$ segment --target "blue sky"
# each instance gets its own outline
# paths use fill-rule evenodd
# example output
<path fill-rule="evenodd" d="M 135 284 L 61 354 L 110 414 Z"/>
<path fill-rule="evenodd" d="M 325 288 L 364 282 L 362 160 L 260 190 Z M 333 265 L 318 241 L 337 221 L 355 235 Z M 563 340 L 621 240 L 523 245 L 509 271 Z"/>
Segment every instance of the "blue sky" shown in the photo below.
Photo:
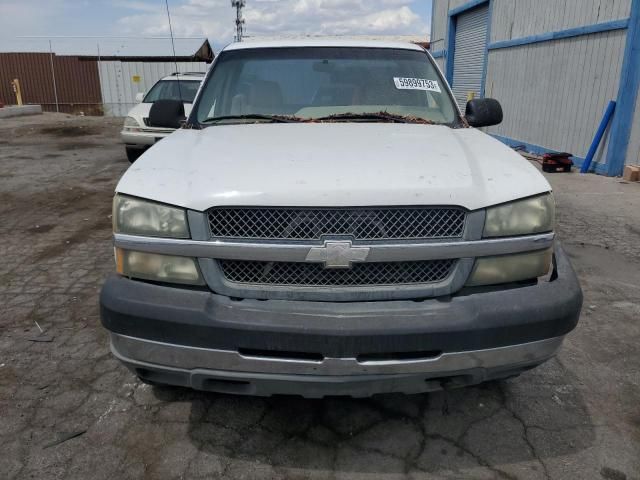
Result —
<path fill-rule="evenodd" d="M 28 35 L 45 36 L 167 36 L 168 28 L 163 0 L 0 0 L 0 51 L 48 51 L 48 39 L 20 39 L 15 37 Z M 336 35 L 417 35 L 428 36 L 430 26 L 431 0 L 248 0 L 245 12 L 247 34 L 258 36 L 274 36 L 282 34 Z M 209 38 L 217 51 L 232 39 L 234 13 L 229 0 L 169 0 L 175 36 Z M 103 54 L 168 54 L 169 44 L 164 40 L 100 39 L 66 39 L 52 38 L 53 48 L 58 53 L 96 54 L 99 42 Z M 189 50 L 195 42 L 179 40 L 178 50 Z"/>

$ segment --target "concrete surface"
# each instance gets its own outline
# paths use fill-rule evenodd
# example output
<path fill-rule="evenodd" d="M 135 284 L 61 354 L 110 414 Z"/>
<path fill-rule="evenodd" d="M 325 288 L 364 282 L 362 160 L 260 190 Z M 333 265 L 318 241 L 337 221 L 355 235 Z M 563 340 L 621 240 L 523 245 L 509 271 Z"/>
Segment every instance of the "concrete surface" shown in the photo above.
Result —
<path fill-rule="evenodd" d="M 47 114 L 0 123 L 0 414 L 0 479 L 226 478 L 261 479 L 441 479 L 445 478 L 510 479 L 640 479 L 640 185 L 591 175 L 551 174 L 559 207 L 559 229 L 586 291 L 583 319 L 556 359 L 516 379 L 451 392 L 414 396 L 392 395 L 363 400 L 337 398 L 318 401 L 289 398 L 260 399 L 209 394 L 174 388 L 153 388 L 140 383 L 108 353 L 106 332 L 99 325 L 97 295 L 104 277 L 113 270 L 109 207 L 115 183 L 128 164 L 117 138 L 120 120 Z"/>
<path fill-rule="evenodd" d="M 41 105 L 25 105 L 21 106 L 6 106 L 0 109 L 0 119 L 25 116 L 42 114 L 42 109 Z"/>

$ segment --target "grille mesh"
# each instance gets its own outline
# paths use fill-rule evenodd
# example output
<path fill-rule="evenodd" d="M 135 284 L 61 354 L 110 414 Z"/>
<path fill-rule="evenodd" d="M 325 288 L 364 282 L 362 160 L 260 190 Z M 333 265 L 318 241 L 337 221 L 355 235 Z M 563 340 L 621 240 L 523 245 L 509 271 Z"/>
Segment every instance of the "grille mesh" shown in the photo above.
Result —
<path fill-rule="evenodd" d="M 323 236 L 336 235 L 351 235 L 357 240 L 406 240 L 462 237 L 466 216 L 464 210 L 456 208 L 446 208 L 404 207 L 402 208 L 355 208 L 333 209 L 309 208 L 218 208 L 209 210 L 208 219 L 211 237 L 216 238 L 239 238 L 273 240 L 320 240 Z"/>
<path fill-rule="evenodd" d="M 224 277 L 229 281 L 242 284 L 281 286 L 317 286 L 375 286 L 425 284 L 443 281 L 449 276 L 456 260 L 440 260 L 401 262 L 365 263 L 355 263 L 351 269 L 325 269 L 322 264 L 312 263 L 223 260 L 219 261 Z"/>

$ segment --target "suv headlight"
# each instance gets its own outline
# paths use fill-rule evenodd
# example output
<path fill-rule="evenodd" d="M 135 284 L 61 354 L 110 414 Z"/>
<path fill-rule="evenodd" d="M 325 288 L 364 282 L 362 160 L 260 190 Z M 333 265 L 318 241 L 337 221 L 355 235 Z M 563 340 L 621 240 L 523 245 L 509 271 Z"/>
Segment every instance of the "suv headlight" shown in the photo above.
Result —
<path fill-rule="evenodd" d="M 154 202 L 117 194 L 114 198 L 113 205 L 113 228 L 115 233 L 174 238 L 190 238 L 185 209 L 169 206 Z"/>
<path fill-rule="evenodd" d="M 555 203 L 552 193 L 517 201 L 487 209 L 483 237 L 497 237 L 523 235 L 547 232 L 553 231 L 555 222 Z"/>
<path fill-rule="evenodd" d="M 125 118 L 124 124 L 124 128 L 130 130 L 138 130 L 140 129 L 140 125 L 136 119 L 133 117 L 129 116 Z"/>

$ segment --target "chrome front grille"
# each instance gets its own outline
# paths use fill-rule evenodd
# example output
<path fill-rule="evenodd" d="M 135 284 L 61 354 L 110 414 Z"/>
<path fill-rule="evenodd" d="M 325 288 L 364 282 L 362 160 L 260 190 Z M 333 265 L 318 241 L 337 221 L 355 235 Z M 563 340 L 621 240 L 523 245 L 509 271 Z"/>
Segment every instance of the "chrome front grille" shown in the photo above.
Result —
<path fill-rule="evenodd" d="M 301 241 L 319 241 L 325 236 L 351 236 L 355 240 L 418 240 L 462 237 L 465 225 L 466 213 L 463 209 L 442 207 L 308 208 L 274 207 L 270 208 L 232 208 L 225 207 L 208 210 L 207 215 L 211 238 L 220 239 L 294 240 Z"/>
<path fill-rule="evenodd" d="M 226 280 L 237 284 L 252 285 L 308 287 L 348 287 L 371 286 L 420 285 L 444 281 L 451 273 L 457 260 L 441 260 L 396 262 L 366 263 L 355 263 L 351 269 L 326 269 L 320 264 L 314 263 L 220 260 L 219 265 Z"/>

